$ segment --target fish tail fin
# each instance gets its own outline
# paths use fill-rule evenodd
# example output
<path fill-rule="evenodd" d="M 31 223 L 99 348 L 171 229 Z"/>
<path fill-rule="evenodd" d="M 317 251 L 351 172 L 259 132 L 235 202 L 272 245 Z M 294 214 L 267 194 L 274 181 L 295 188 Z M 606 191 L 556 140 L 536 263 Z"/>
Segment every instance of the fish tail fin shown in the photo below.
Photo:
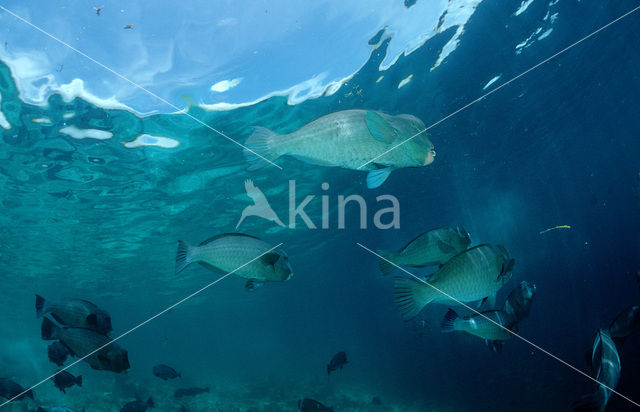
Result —
<path fill-rule="evenodd" d="M 394 284 L 394 295 L 395 301 L 405 321 L 407 321 L 416 316 L 427 304 L 433 300 L 434 296 L 432 290 L 428 285 L 413 279 L 402 277 L 395 277 Z"/>
<path fill-rule="evenodd" d="M 175 274 L 179 273 L 183 270 L 192 262 L 193 256 L 193 247 L 187 243 L 183 241 L 179 240 L 178 245 L 176 257 L 175 270 Z"/>
<path fill-rule="evenodd" d="M 36 302 L 35 300 L 36 313 L 38 318 L 43 316 L 46 311 L 46 299 L 41 296 L 37 294 L 36 295 Z"/>
<path fill-rule="evenodd" d="M 82 376 L 78 376 L 76 379 L 76 382 L 77 386 L 82 387 L 82 383 L 83 381 Z"/>
<path fill-rule="evenodd" d="M 603 410 L 603 401 L 600 390 L 595 392 L 581 397 L 579 399 L 572 403 L 571 408 L 572 412 L 599 412 Z"/>
<path fill-rule="evenodd" d="M 274 149 L 274 141 L 278 134 L 264 127 L 254 126 L 254 130 L 253 132 L 245 143 L 245 148 L 243 152 L 246 160 L 249 164 L 248 170 L 255 170 L 259 169 L 276 160 L 279 156 Z"/>
<path fill-rule="evenodd" d="M 444 333 L 455 332 L 453 331 L 457 330 L 455 323 L 459 316 L 453 309 L 449 308 L 443 319 L 441 323 L 441 332 Z"/>
<path fill-rule="evenodd" d="M 44 340 L 53 340 L 57 339 L 57 336 L 59 328 L 56 324 L 48 318 L 44 317 L 41 329 L 41 338 Z"/>
<path fill-rule="evenodd" d="M 155 406 L 153 399 L 150 396 L 147 401 L 147 406 L 151 408 L 154 408 Z"/>
<path fill-rule="evenodd" d="M 379 251 L 377 252 L 381 257 L 382 255 L 382 258 L 378 258 L 378 264 L 381 271 L 384 276 L 388 275 L 393 272 L 394 268 L 394 265 L 390 262 L 392 257 L 392 253 L 391 252 L 383 251 Z"/>

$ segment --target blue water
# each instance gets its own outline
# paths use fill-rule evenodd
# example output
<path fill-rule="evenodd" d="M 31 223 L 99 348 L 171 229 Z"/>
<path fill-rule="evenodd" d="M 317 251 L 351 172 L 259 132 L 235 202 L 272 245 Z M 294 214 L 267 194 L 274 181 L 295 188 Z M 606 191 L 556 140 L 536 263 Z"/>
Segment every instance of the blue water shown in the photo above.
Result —
<path fill-rule="evenodd" d="M 110 311 L 116 337 L 216 279 L 219 275 L 197 266 L 174 275 L 176 243 L 180 239 L 193 243 L 233 230 L 243 208 L 251 203 L 244 193 L 244 181 L 251 178 L 268 196 L 274 209 L 286 217 L 288 180 L 296 180 L 298 200 L 311 193 L 317 197 L 307 211 L 318 226 L 321 218 L 320 195 L 331 196 L 330 229 L 281 229 L 269 222 L 249 217 L 240 230 L 284 246 L 296 274 L 289 282 L 266 285 L 251 293 L 244 291 L 244 280 L 231 276 L 125 337 L 119 343 L 128 350 L 132 369 L 126 374 L 95 371 L 80 363 L 69 371 L 84 376 L 84 386 L 61 393 L 48 381 L 35 389 L 36 400 L 16 402 L 5 409 L 21 411 L 57 405 L 92 411 L 117 411 L 126 401 L 153 396 L 158 410 L 177 411 L 184 404 L 193 411 L 295 411 L 296 400 L 309 396 L 342 411 L 514 411 L 567 410 L 572 401 L 595 388 L 591 381 L 517 338 L 505 343 L 502 353 L 492 353 L 480 339 L 462 334 L 440 334 L 439 325 L 447 306 L 430 304 L 420 315 L 426 326 L 419 330 L 402 320 L 393 300 L 392 279 L 380 276 L 375 258 L 355 243 L 374 249 L 398 248 L 424 230 L 440 226 L 465 226 L 475 243 L 503 244 L 516 260 L 513 278 L 498 295 L 498 305 L 522 279 L 535 283 L 538 291 L 529 317 L 521 322 L 519 334 L 588 374 L 583 353 L 590 348 L 596 329 L 606 326 L 623 308 L 640 300 L 633 274 L 640 268 L 640 186 L 640 119 L 638 115 L 640 16 L 633 14 L 427 131 L 438 153 L 431 167 L 396 170 L 379 189 L 367 190 L 364 172 L 312 166 L 290 158 L 276 161 L 280 166 L 247 173 L 241 148 L 183 114 L 157 114 L 141 117 L 127 111 L 102 109 L 78 98 L 68 103 L 54 93 L 43 107 L 22 102 L 8 67 L 0 63 L 1 108 L 12 128 L 2 130 L 0 149 L 0 272 L 1 284 L 0 373 L 29 387 L 57 370 L 48 360 L 33 306 L 35 293 L 51 298 L 76 297 L 87 299 Z M 334 94 L 289 106 L 285 97 L 273 97 L 252 106 L 214 113 L 193 106 L 188 113 L 242 143 L 256 124 L 284 134 L 335 110 L 363 108 L 416 115 L 427 127 L 638 5 L 637 1 L 561 1 L 553 9 L 560 15 L 551 36 L 536 42 L 516 56 L 514 47 L 539 26 L 549 4 L 534 1 L 525 19 L 516 20 L 502 2 L 483 2 L 466 26 L 463 41 L 438 69 L 429 71 L 456 28 L 443 32 L 383 72 L 378 71 L 389 41 L 384 39 L 361 70 Z M 640 334 L 634 334 L 621 346 L 622 374 L 617 390 L 632 399 L 640 400 Z M 401 229 L 377 230 L 370 223 L 380 194 L 393 194 L 401 203 Z M 337 195 L 361 194 L 370 206 L 369 229 L 360 230 L 358 213 L 347 213 L 346 229 L 337 229 Z M 178 140 L 178 148 L 145 147 L 132 149 L 123 145 L 144 133 Z M 110 131 L 111 140 L 74 139 L 58 131 L 66 125 Z M 157 363 L 168 363 L 183 372 L 181 381 L 160 381 L 150 373 Z M 172 398 L 174 388 L 206 385 L 212 392 L 181 402 Z M 346 351 L 350 362 L 343 371 L 326 376 L 326 363 L 340 350 Z M 614 394 L 606 411 L 631 411 L 632 405 Z M 570 225 L 571 229 L 538 232 L 557 225 Z M 485 91 L 482 86 L 500 73 L 500 79 Z M 412 73 L 412 81 L 398 90 L 398 83 Z M 381 398 L 381 406 L 370 404 L 374 395 Z M 32 122 L 46 116 L 52 124 Z"/>

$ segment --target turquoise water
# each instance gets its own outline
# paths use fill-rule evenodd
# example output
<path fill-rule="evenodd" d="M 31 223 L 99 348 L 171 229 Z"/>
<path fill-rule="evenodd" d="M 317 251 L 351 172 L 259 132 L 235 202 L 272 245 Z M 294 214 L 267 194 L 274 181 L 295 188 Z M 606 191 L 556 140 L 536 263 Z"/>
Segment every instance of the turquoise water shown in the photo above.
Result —
<path fill-rule="evenodd" d="M 126 375 L 95 371 L 82 362 L 69 370 L 84 377 L 83 388 L 70 388 L 65 396 L 48 381 L 34 389 L 36 400 L 11 403 L 6 410 L 29 411 L 38 406 L 68 406 L 75 410 L 116 411 L 127 401 L 152 396 L 159 411 L 178 411 L 184 405 L 192 411 L 295 411 L 298 398 L 311 397 L 340 411 L 567 410 L 572 401 L 594 389 L 592 382 L 525 343 L 512 338 L 499 354 L 489 351 L 480 339 L 462 334 L 440 334 L 439 327 L 447 306 L 431 305 L 420 314 L 425 323 L 403 323 L 393 299 L 393 279 L 380 276 L 375 257 L 359 247 L 397 249 L 418 234 L 434 227 L 464 225 L 474 243 L 503 244 L 516 260 L 513 278 L 498 294 L 498 306 L 522 279 L 538 285 L 530 317 L 520 324 L 520 334 L 588 374 L 583 358 L 597 328 L 606 326 L 624 307 L 639 302 L 633 274 L 640 268 L 638 180 L 640 144 L 637 112 L 638 58 L 631 45 L 638 44 L 638 15 L 632 15 L 428 131 L 438 153 L 435 162 L 428 167 L 396 170 L 379 189 L 366 189 L 364 172 L 311 165 L 292 158 L 279 159 L 274 166 L 249 173 L 241 147 L 182 113 L 174 113 L 158 100 L 158 113 L 144 116 L 129 111 L 101 108 L 78 97 L 66 102 L 59 93 L 48 96 L 45 106 L 24 102 L 8 66 L 0 62 L 0 108 L 11 128 L 0 129 L 0 276 L 3 282 L 0 340 L 0 370 L 24 386 L 31 386 L 58 370 L 48 360 L 33 306 L 35 293 L 54 300 L 66 297 L 86 298 L 109 311 L 117 337 L 221 276 L 195 264 L 176 276 L 174 269 L 178 239 L 196 244 L 215 235 L 234 231 L 243 208 L 251 204 L 243 183 L 251 178 L 281 217 L 287 216 L 289 180 L 295 180 L 297 205 L 307 194 L 316 196 L 306 211 L 320 227 L 323 195 L 329 196 L 329 229 L 310 230 L 300 223 L 294 230 L 254 217 L 247 218 L 239 229 L 285 249 L 295 273 L 291 280 L 245 292 L 244 280 L 232 275 L 123 338 L 119 343 L 128 350 L 131 368 Z M 499 74 L 496 87 L 636 6 L 636 2 L 561 2 L 555 7 L 560 16 L 552 35 L 515 55 L 516 46 L 539 24 L 550 5 L 535 2 L 526 20 L 514 22 L 513 11 L 496 2 L 483 2 L 465 28 L 463 41 L 438 69 L 430 70 L 456 29 L 445 30 L 383 72 L 379 69 L 391 40 L 383 38 L 364 66 L 336 92 L 292 105 L 284 95 L 225 111 L 208 111 L 195 104 L 187 113 L 241 143 L 247 139 L 256 124 L 286 134 L 321 116 L 342 110 L 363 108 L 418 116 L 428 127 L 492 89 L 482 87 Z M 621 346 L 622 376 L 617 391 L 638 400 L 638 334 Z M 394 194 L 401 206 L 401 229 L 378 230 L 371 223 L 379 195 Z M 368 229 L 359 229 L 359 215 L 349 208 L 345 229 L 338 229 L 337 195 L 361 194 L 369 206 Z M 108 139 L 75 138 L 60 131 L 68 126 L 110 132 Z M 168 138 L 171 147 L 127 147 L 142 134 Z M 184 377 L 162 382 L 150 372 L 159 362 L 174 366 Z M 336 351 L 347 351 L 350 363 L 327 378 L 326 365 Z M 173 390 L 189 386 L 210 387 L 209 393 L 176 401 Z M 614 394 L 606 411 L 629 410 L 629 404 Z M 571 227 L 540 233 L 559 224 Z M 397 88 L 411 74 L 410 83 Z"/>

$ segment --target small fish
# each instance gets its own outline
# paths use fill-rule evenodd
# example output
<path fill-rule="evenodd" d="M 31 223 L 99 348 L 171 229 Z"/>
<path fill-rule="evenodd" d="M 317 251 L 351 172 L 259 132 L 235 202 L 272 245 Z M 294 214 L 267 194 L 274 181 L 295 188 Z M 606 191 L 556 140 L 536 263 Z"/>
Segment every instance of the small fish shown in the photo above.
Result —
<path fill-rule="evenodd" d="M 203 242 L 198 246 L 193 246 L 179 240 L 176 261 L 176 274 L 180 272 L 191 263 L 196 262 L 212 270 L 224 273 L 228 273 L 235 270 L 234 274 L 250 280 L 245 287 L 248 291 L 255 288 L 256 284 L 264 281 L 279 282 L 288 280 L 294 275 L 285 252 L 277 249 L 265 254 L 264 253 L 270 250 L 273 246 L 256 237 L 239 233 L 229 233 L 215 236 Z M 263 254 L 259 259 L 255 258 Z"/>
<path fill-rule="evenodd" d="M 298 409 L 303 412 L 320 411 L 328 411 L 333 412 L 333 407 L 328 407 L 317 401 L 309 398 L 307 398 L 298 401 Z"/>
<path fill-rule="evenodd" d="M 288 134 L 280 135 L 262 127 L 255 127 L 253 133 L 246 142 L 245 156 L 249 164 L 249 170 L 254 170 L 267 165 L 266 158 L 271 162 L 282 156 L 290 156 L 309 164 L 358 170 L 368 171 L 367 187 L 376 188 L 384 182 L 392 171 L 399 168 L 427 166 L 433 162 L 436 154 L 434 147 L 426 135 L 424 123 L 416 117 L 406 114 L 395 116 L 372 110 L 345 110 L 323 116 L 305 125 L 296 131 Z"/>
<path fill-rule="evenodd" d="M 193 388 L 185 388 L 177 389 L 174 393 L 174 397 L 178 398 L 185 397 L 194 396 L 203 393 L 209 393 L 210 391 L 209 387 L 205 388 L 191 387 Z"/>
<path fill-rule="evenodd" d="M 509 339 L 513 336 L 506 328 L 505 323 L 505 316 L 503 312 L 499 310 L 493 310 L 474 314 L 470 316 L 460 317 L 454 310 L 449 309 L 442 321 L 441 326 L 441 332 L 445 333 L 459 331 L 472 335 L 491 342 L 500 342 Z"/>
<path fill-rule="evenodd" d="M 126 403 L 120 410 L 120 412 L 145 412 L 147 409 L 155 407 L 153 399 L 150 396 L 147 401 L 138 400 Z"/>
<path fill-rule="evenodd" d="M 571 229 L 571 226 L 569 225 L 557 225 L 559 226 L 552 227 L 539 232 L 540 236 L 541 235 L 550 231 L 561 229 Z"/>
<path fill-rule="evenodd" d="M 118 346 L 115 342 L 111 343 L 111 338 L 89 329 L 80 328 L 62 327 L 59 326 L 49 319 L 45 317 L 42 324 L 41 331 L 42 340 L 59 340 L 70 350 L 71 354 L 77 357 L 82 357 L 105 345 L 109 344 L 99 351 L 84 359 L 93 369 L 111 371 L 117 373 L 124 372 L 130 368 L 127 351 Z"/>
<path fill-rule="evenodd" d="M 37 317 L 41 317 L 46 314 L 48 314 L 61 324 L 69 327 L 84 328 L 93 330 L 102 334 L 108 334 L 112 329 L 110 315 L 91 302 L 79 299 L 73 299 L 57 302 L 46 301 L 42 296 L 36 294 L 36 305 L 35 303 Z"/>
<path fill-rule="evenodd" d="M 640 323 L 640 306 L 630 306 L 621 312 L 613 321 L 610 325 L 608 330 L 612 339 L 616 342 L 620 343 L 636 329 Z"/>
<path fill-rule="evenodd" d="M 505 326 L 510 327 L 529 315 L 531 303 L 535 295 L 536 289 L 535 285 L 525 281 L 522 281 L 518 286 L 511 291 L 506 300 L 503 309 L 503 311 L 506 319 Z"/>
<path fill-rule="evenodd" d="M 488 300 L 490 305 L 494 308 L 496 294 L 510 279 L 515 260 L 510 258 L 504 247 L 483 244 L 464 251 L 453 257 L 428 279 L 429 284 L 411 278 L 395 277 L 394 290 L 395 300 L 405 320 L 413 319 L 428 303 L 444 303 L 459 302 L 466 303 L 479 300 Z"/>
<path fill-rule="evenodd" d="M 327 366 L 327 371 L 328 375 L 333 371 L 338 369 L 342 370 L 343 366 L 348 363 L 347 357 L 345 352 L 341 351 L 341 352 L 336 353 L 332 358 L 330 362 Z"/>
<path fill-rule="evenodd" d="M 173 379 L 181 377 L 180 373 L 176 372 L 175 369 L 163 364 L 153 366 L 153 374 L 158 377 L 164 380 Z"/>
<path fill-rule="evenodd" d="M 25 392 L 25 388 L 18 384 L 12 380 L 7 378 L 0 378 L 0 397 L 3 397 L 7 399 L 11 399 L 24 392 Z M 34 399 L 34 393 L 30 390 L 15 399 L 18 400 L 24 400 L 25 398 L 29 398 Z"/>
<path fill-rule="evenodd" d="M 37 412 L 73 412 L 75 411 L 71 409 L 66 407 L 54 407 L 48 408 L 38 407 L 36 411 Z M 83 408 L 82 412 L 86 411 Z"/>
<path fill-rule="evenodd" d="M 591 357 L 591 363 L 592 375 L 594 379 L 610 388 L 615 390 L 620 377 L 621 365 L 619 355 L 616 346 L 607 330 L 601 328 L 597 333 L 593 345 Z M 588 395 L 583 396 L 572 404 L 572 410 L 576 412 L 599 411 L 604 411 L 607 403 L 612 393 L 612 391 L 604 386 L 598 384 L 595 392 Z"/>
<path fill-rule="evenodd" d="M 394 267 L 389 261 L 397 265 L 403 265 L 413 267 L 420 267 L 444 264 L 454 256 L 468 248 L 471 243 L 470 237 L 464 228 L 460 227 L 456 229 L 448 227 L 443 227 L 430 230 L 421 234 L 412 240 L 397 252 L 383 251 L 377 252 L 385 259 L 379 259 L 379 266 L 383 274 L 386 275 L 392 272 Z"/>
<path fill-rule="evenodd" d="M 103 8 L 103 6 L 99 7 L 94 6 L 93 9 L 97 12 L 95 13 L 99 16 L 101 12 L 101 11 Z"/>
<path fill-rule="evenodd" d="M 128 24 L 124 26 L 123 29 L 133 29 L 134 27 L 134 25 L 132 24 Z"/>
<path fill-rule="evenodd" d="M 55 375 L 53 379 L 54 385 L 64 393 L 66 393 L 65 389 L 71 387 L 75 385 L 82 387 L 82 376 L 75 377 L 70 373 L 66 371 L 60 371 Z"/>
<path fill-rule="evenodd" d="M 70 354 L 69 349 L 65 345 L 57 341 L 52 343 L 52 344 L 48 346 L 48 357 L 50 361 L 54 363 L 58 366 L 62 366 Z"/>

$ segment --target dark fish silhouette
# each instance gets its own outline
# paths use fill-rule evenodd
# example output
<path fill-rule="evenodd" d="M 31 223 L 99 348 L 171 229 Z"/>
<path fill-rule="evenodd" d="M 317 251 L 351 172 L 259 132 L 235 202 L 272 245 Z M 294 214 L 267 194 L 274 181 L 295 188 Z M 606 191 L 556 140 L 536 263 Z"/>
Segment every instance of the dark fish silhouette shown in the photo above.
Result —
<path fill-rule="evenodd" d="M 48 301 L 39 295 L 36 295 L 36 312 L 38 317 L 48 314 L 60 324 L 71 327 L 90 329 L 106 335 L 112 330 L 110 315 L 91 302 L 85 300 L 73 299 L 57 302 Z"/>
<path fill-rule="evenodd" d="M 584 396 L 573 403 L 571 407 L 574 412 L 604 411 L 607 403 L 620 378 L 621 367 L 619 355 L 616 346 L 607 330 L 601 328 L 597 333 L 593 345 L 591 357 L 591 374 L 596 381 L 603 383 L 606 387 L 600 384 L 597 385 L 595 392 Z"/>
<path fill-rule="evenodd" d="M 12 399 L 26 390 L 21 386 L 12 380 L 7 378 L 0 378 L 0 397 L 3 397 L 7 399 Z M 22 400 L 28 397 L 29 398 L 34 399 L 33 392 L 30 390 L 15 399 L 18 400 Z"/>
<path fill-rule="evenodd" d="M 203 393 L 207 392 L 206 393 L 210 392 L 210 391 L 209 387 L 205 388 L 191 387 L 193 388 L 185 388 L 177 389 L 174 393 L 174 397 L 179 398 L 183 397 L 194 396 Z"/>
<path fill-rule="evenodd" d="M 536 286 L 526 281 L 522 281 L 518 286 L 511 291 L 506 300 L 503 309 L 505 324 L 506 327 L 510 328 L 523 319 L 529 316 L 531 304 L 536 292 Z"/>
<path fill-rule="evenodd" d="M 620 343 L 634 331 L 640 323 L 640 306 L 631 306 L 622 311 L 613 321 L 609 327 L 609 332 L 612 338 L 616 343 Z"/>
<path fill-rule="evenodd" d="M 332 371 L 339 369 L 342 370 L 343 366 L 348 363 L 347 357 L 345 352 L 337 352 L 333 357 L 327 367 L 328 376 Z"/>
<path fill-rule="evenodd" d="M 182 376 L 177 372 L 172 368 L 166 365 L 162 364 L 153 367 L 153 373 L 155 376 L 160 378 L 164 380 L 173 379 Z"/>
<path fill-rule="evenodd" d="M 79 357 L 85 356 L 103 346 L 108 345 L 85 359 L 84 360 L 94 369 L 111 371 L 117 373 L 123 372 L 130 368 L 127 351 L 123 349 L 115 343 L 108 343 L 112 341 L 109 337 L 89 329 L 65 327 L 60 327 L 48 318 L 44 318 L 41 330 L 42 339 L 47 340 L 59 340 L 70 349 L 72 355 Z"/>
<path fill-rule="evenodd" d="M 54 385 L 64 393 L 66 393 L 65 389 L 76 385 L 80 387 L 82 386 L 82 376 L 75 377 L 70 373 L 66 371 L 62 371 L 55 375 L 53 379 Z"/>
<path fill-rule="evenodd" d="M 49 360 L 59 366 L 62 366 L 70 354 L 70 350 L 66 346 L 60 342 L 55 342 L 48 346 L 48 356 Z"/>
<path fill-rule="evenodd" d="M 74 412 L 72 409 L 64 407 L 56 407 L 46 408 L 38 407 L 36 411 L 37 412 Z M 84 412 L 84 409 L 81 411 Z"/>
<path fill-rule="evenodd" d="M 328 407 L 317 401 L 309 398 L 307 398 L 298 401 L 298 409 L 303 412 L 312 411 L 333 411 L 333 407 Z"/>
<path fill-rule="evenodd" d="M 120 412 L 145 412 L 147 409 L 156 407 L 155 406 L 152 398 L 151 397 L 146 401 L 138 400 L 126 403 L 120 410 Z"/>

